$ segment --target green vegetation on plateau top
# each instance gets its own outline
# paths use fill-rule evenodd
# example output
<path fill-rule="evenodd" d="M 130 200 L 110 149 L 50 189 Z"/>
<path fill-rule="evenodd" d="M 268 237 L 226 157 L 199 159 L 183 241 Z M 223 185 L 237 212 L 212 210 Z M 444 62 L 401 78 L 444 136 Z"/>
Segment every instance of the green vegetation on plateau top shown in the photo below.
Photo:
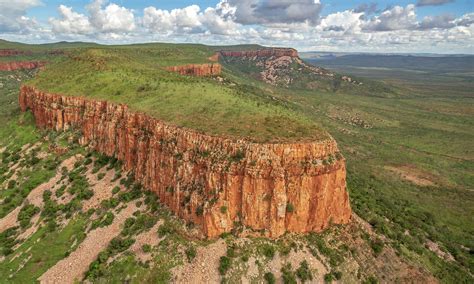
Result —
<path fill-rule="evenodd" d="M 43 91 L 74 96 L 84 96 L 89 98 L 127 104 L 132 110 L 143 112 L 173 125 L 190 128 L 213 135 L 220 135 L 236 138 L 245 138 L 258 142 L 276 142 L 320 140 L 327 139 L 328 135 L 312 120 L 296 112 L 283 103 L 273 100 L 266 89 L 240 83 L 236 84 L 226 79 L 229 74 L 224 71 L 222 83 L 214 78 L 202 78 L 180 75 L 166 71 L 163 67 L 176 65 L 206 63 L 215 52 L 212 48 L 202 45 L 152 44 L 142 44 L 125 46 L 104 46 L 93 48 L 70 50 L 66 56 L 57 57 L 33 80 L 28 83 Z"/>

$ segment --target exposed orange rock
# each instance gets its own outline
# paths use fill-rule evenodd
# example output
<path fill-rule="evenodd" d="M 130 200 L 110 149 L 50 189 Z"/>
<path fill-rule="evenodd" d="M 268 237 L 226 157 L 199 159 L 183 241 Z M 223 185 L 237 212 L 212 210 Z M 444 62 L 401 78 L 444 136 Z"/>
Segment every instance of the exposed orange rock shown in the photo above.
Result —
<path fill-rule="evenodd" d="M 7 49 L 0 49 L 0 56 L 14 56 L 18 55 L 29 54 L 29 52 L 21 51 L 23 50 Z"/>
<path fill-rule="evenodd" d="M 42 67 L 46 64 L 45 62 L 35 61 L 25 61 L 17 62 L 14 61 L 10 62 L 0 62 L 0 71 L 12 71 L 22 69 L 33 69 Z"/>
<path fill-rule="evenodd" d="M 211 60 L 209 61 L 218 62 L 219 60 L 219 53 L 216 53 L 207 59 Z"/>
<path fill-rule="evenodd" d="M 219 75 L 221 72 L 221 65 L 217 63 L 212 63 L 208 64 L 191 64 L 179 66 L 174 66 L 166 67 L 166 70 L 178 73 L 182 75 L 204 76 L 208 76 Z"/>
<path fill-rule="evenodd" d="M 133 171 L 135 179 L 148 189 L 156 193 L 162 203 L 168 206 L 177 215 L 200 226 L 206 236 L 212 238 L 241 225 L 259 231 L 270 237 L 277 237 L 287 232 L 299 232 L 320 231 L 332 224 L 343 224 L 350 221 L 351 212 L 346 185 L 345 161 L 338 151 L 336 142 L 332 139 L 320 142 L 307 143 L 265 144 L 206 135 L 192 130 L 171 126 L 145 114 L 133 112 L 125 105 L 41 92 L 30 86 L 22 86 L 19 99 L 22 111 L 32 110 L 38 127 L 59 130 L 74 128 L 82 130 L 81 143 L 109 156 L 114 156 L 123 162 L 123 169 Z"/>
<path fill-rule="evenodd" d="M 268 48 L 266 49 L 257 50 L 241 51 L 220 51 L 220 54 L 225 57 L 273 57 L 271 56 L 278 57 L 286 56 L 293 57 L 298 57 L 298 53 L 297 50 L 290 48 Z"/>

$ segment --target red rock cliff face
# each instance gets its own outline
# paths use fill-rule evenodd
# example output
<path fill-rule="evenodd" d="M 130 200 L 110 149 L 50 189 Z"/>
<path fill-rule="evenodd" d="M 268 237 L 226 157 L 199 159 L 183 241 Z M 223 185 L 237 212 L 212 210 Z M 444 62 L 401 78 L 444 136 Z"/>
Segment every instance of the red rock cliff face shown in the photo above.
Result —
<path fill-rule="evenodd" d="M 0 49 L 0 56 L 13 56 L 26 54 L 30 54 L 29 52 L 21 51 L 22 50 L 8 49 Z"/>
<path fill-rule="evenodd" d="M 178 73 L 182 75 L 204 76 L 208 76 L 219 75 L 221 72 L 221 65 L 217 63 L 213 63 L 209 64 L 191 64 L 187 65 L 177 66 L 166 67 L 166 70 Z"/>
<path fill-rule="evenodd" d="M 350 220 L 351 212 L 346 185 L 345 161 L 339 153 L 336 143 L 332 139 L 323 142 L 284 144 L 262 144 L 205 135 L 191 130 L 171 126 L 144 114 L 132 112 L 127 106 L 75 97 L 44 93 L 27 86 L 22 86 L 19 99 L 22 111 L 32 110 L 38 127 L 59 130 L 77 128 L 82 131 L 81 143 L 107 155 L 116 157 L 123 162 L 124 169 L 133 171 L 137 181 L 157 194 L 160 200 L 179 216 L 200 226 L 206 236 L 212 238 L 239 226 L 263 232 L 266 236 L 277 237 L 287 232 L 299 232 L 320 231 L 332 224 L 343 224 Z M 328 156 L 339 157 L 328 163 Z"/>
<path fill-rule="evenodd" d="M 285 56 L 294 57 L 298 57 L 298 53 L 297 50 L 290 48 L 270 48 L 268 49 L 257 50 L 249 51 L 221 51 L 220 54 L 224 57 L 273 57 L 271 56 L 280 57 Z"/>
<path fill-rule="evenodd" d="M 21 62 L 0 62 L 0 71 L 10 71 L 22 69 L 33 69 L 43 67 L 45 64 L 45 62 L 33 61 L 25 61 Z"/>

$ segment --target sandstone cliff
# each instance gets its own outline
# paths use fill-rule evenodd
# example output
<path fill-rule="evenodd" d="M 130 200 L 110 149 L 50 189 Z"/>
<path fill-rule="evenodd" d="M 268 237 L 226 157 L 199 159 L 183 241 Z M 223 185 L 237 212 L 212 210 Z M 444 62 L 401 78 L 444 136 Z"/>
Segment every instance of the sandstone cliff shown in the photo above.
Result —
<path fill-rule="evenodd" d="M 46 64 L 45 62 L 35 61 L 24 61 L 16 62 L 18 61 L 13 61 L 11 62 L 0 62 L 0 71 L 10 71 L 22 69 L 33 69 L 42 67 Z"/>
<path fill-rule="evenodd" d="M 0 49 L 0 56 L 14 56 L 19 55 L 30 54 L 30 52 L 20 51 L 22 50 L 8 49 Z"/>
<path fill-rule="evenodd" d="M 221 72 L 221 65 L 217 63 L 213 63 L 209 64 L 191 64 L 179 66 L 174 66 L 166 67 L 166 70 L 178 73 L 182 75 L 204 76 L 208 76 L 219 75 Z"/>
<path fill-rule="evenodd" d="M 351 212 L 346 185 L 345 161 L 338 151 L 337 144 L 332 140 L 310 143 L 276 144 L 262 144 L 205 135 L 192 130 L 171 126 L 144 114 L 132 112 L 127 106 L 77 97 L 72 97 L 45 93 L 28 86 L 22 86 L 19 99 L 21 110 L 32 110 L 38 127 L 59 130 L 74 128 L 82 130 L 81 144 L 90 146 L 101 153 L 116 157 L 123 162 L 124 169 L 132 171 L 136 179 L 146 188 L 156 193 L 162 203 L 168 206 L 178 216 L 199 226 L 207 237 L 216 237 L 222 233 L 243 227 L 261 232 L 270 237 L 277 237 L 287 232 L 299 232 L 320 231 L 332 224 L 343 224 L 350 220 Z"/>
<path fill-rule="evenodd" d="M 225 57 L 280 57 L 285 56 L 294 57 L 298 57 L 298 53 L 297 50 L 290 48 L 268 48 L 266 49 L 255 50 L 243 51 L 220 51 L 220 54 Z"/>

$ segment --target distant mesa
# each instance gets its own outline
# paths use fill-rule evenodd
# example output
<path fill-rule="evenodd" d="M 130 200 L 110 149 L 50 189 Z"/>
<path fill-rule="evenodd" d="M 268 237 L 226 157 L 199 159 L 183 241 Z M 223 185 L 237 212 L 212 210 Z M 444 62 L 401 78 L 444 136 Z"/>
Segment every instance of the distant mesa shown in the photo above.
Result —
<path fill-rule="evenodd" d="M 185 75 L 200 76 L 198 77 L 205 76 L 211 76 L 218 75 L 221 73 L 222 69 L 221 65 L 218 63 L 210 63 L 208 64 L 191 64 L 178 66 L 174 66 L 166 67 L 165 69 L 169 71 L 178 73 L 181 75 Z"/>
<path fill-rule="evenodd" d="M 224 56 L 225 57 L 280 57 L 285 56 L 294 57 L 298 57 L 298 53 L 296 49 L 290 48 L 269 48 L 265 49 L 256 50 L 242 51 L 220 51 L 220 55 Z"/>

